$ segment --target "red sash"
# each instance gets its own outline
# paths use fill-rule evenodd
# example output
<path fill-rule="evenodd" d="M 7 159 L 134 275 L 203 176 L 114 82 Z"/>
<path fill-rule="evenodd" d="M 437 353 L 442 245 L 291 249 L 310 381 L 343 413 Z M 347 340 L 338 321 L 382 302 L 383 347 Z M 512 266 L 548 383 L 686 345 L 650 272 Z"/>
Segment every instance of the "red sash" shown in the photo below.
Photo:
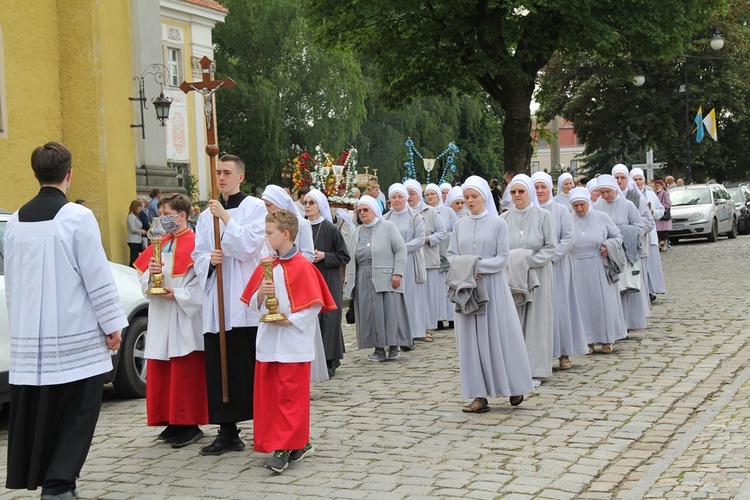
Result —
<path fill-rule="evenodd" d="M 174 240 L 172 253 L 173 259 L 173 264 L 171 276 L 176 277 L 184 276 L 194 264 L 191 255 L 195 247 L 195 233 L 188 228 L 175 235 L 170 233 L 163 238 L 162 243 L 162 249 L 169 241 Z M 153 245 L 150 244 L 139 256 L 136 260 L 133 265 L 136 269 L 145 274 L 148 270 L 150 259 L 153 255 Z"/>
<path fill-rule="evenodd" d="M 284 280 L 291 307 L 292 314 L 308 308 L 320 303 L 323 312 L 336 310 L 337 306 L 324 279 L 318 269 L 297 252 L 291 259 L 274 259 L 274 267 L 281 265 L 284 275 Z M 264 268 L 259 264 L 250 279 L 240 299 L 244 304 L 249 304 L 250 299 L 258 289 L 264 277 Z"/>

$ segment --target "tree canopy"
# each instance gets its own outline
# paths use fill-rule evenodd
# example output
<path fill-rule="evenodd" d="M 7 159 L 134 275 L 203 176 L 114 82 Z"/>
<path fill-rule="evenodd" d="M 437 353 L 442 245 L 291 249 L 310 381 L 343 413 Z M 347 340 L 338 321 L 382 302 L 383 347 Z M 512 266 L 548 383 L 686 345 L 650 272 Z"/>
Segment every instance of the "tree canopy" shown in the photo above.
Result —
<path fill-rule="evenodd" d="M 744 2 L 730 1 L 725 14 L 716 25 L 708 18 L 695 27 L 683 54 L 673 59 L 639 62 L 647 80 L 642 87 L 634 86 L 628 71 L 589 52 L 559 52 L 544 69 L 536 99 L 540 102 L 539 121 L 546 122 L 556 115 L 562 116 L 574 123 L 575 129 L 582 143 L 586 144 L 586 160 L 592 173 L 609 171 L 614 163 L 643 163 L 647 149 L 654 148 L 657 160 L 668 162 L 668 171 L 680 176 L 684 174 L 687 159 L 685 94 L 678 91 L 684 83 L 686 68 L 688 77 L 688 106 L 691 135 L 691 162 L 693 179 L 701 181 L 709 177 L 721 180 L 747 177 L 750 157 L 738 158 L 739 153 L 748 149 L 742 145 L 750 138 L 747 115 L 750 92 L 750 65 L 745 56 L 750 46 L 750 7 Z M 695 142 L 695 125 L 692 121 L 700 105 L 705 115 L 715 107 L 719 124 L 719 144 L 707 137 L 700 144 Z M 716 27 L 727 36 L 727 42 L 721 51 L 711 50 L 708 40 Z"/>
<path fill-rule="evenodd" d="M 318 32 L 318 39 L 330 47 L 347 47 L 376 63 L 385 99 L 392 104 L 407 102 L 419 96 L 445 96 L 453 89 L 473 94 L 481 88 L 500 104 L 505 116 L 503 130 L 505 162 L 512 170 L 528 171 L 532 151 L 530 103 L 538 73 L 557 51 L 585 50 L 624 68 L 631 60 L 648 61 L 679 55 L 696 22 L 709 12 L 710 2 L 699 0 L 664 0 L 659 2 L 582 0 L 538 0 L 524 3 L 501 0 L 414 0 L 407 2 L 380 0 L 345 2 L 338 0 L 308 0 L 310 15 Z"/>

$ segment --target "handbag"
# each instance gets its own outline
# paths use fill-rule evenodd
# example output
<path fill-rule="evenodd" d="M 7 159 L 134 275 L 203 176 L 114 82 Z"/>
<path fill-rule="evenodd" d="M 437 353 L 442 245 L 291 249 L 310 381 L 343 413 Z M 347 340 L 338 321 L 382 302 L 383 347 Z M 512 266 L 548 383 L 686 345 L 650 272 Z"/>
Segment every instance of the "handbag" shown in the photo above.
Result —
<path fill-rule="evenodd" d="M 671 220 L 671 207 L 665 209 L 663 214 L 660 220 Z"/>
<path fill-rule="evenodd" d="M 345 315 L 346 320 L 347 324 L 355 324 L 355 317 L 354 308 L 353 304 L 351 304 L 348 309 Z"/>
<path fill-rule="evenodd" d="M 640 291 L 641 284 L 640 267 L 640 259 L 637 259 L 632 265 L 626 258 L 625 266 L 620 276 L 620 280 L 617 282 L 620 293 L 635 293 Z"/>

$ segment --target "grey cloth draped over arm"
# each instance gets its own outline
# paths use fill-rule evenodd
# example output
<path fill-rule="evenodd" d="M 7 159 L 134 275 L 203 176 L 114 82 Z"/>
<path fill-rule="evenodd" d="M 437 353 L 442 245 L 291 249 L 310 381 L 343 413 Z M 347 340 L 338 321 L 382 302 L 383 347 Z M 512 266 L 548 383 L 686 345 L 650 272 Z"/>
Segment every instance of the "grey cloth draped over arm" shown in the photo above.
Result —
<path fill-rule="evenodd" d="M 451 266 L 446 281 L 448 288 L 448 297 L 456 306 L 456 312 L 463 314 L 486 314 L 486 304 L 489 299 L 485 283 L 482 279 L 476 280 L 478 262 L 480 261 L 480 257 L 472 255 L 457 255 L 452 258 Z"/>
<path fill-rule="evenodd" d="M 611 283 L 617 283 L 620 279 L 620 275 L 625 268 L 626 256 L 622 245 L 618 238 L 608 238 L 603 242 L 603 246 L 607 249 L 608 257 L 604 260 L 604 264 L 608 280 Z"/>
<path fill-rule="evenodd" d="M 508 257 L 508 264 L 506 270 L 506 276 L 515 305 L 519 306 L 533 301 L 533 290 L 539 286 L 539 281 L 536 271 L 530 267 L 533 252 L 529 249 L 518 248 L 510 250 Z"/>

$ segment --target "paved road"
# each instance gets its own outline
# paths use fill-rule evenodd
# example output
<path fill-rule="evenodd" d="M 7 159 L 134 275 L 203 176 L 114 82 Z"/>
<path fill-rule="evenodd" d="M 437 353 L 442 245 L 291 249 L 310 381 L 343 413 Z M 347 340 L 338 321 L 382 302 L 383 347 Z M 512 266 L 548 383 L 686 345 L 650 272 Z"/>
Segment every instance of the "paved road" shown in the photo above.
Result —
<path fill-rule="evenodd" d="M 750 331 L 747 307 L 749 238 L 677 245 L 663 257 L 670 294 L 656 301 L 649 328 L 616 345 L 614 354 L 577 357 L 571 370 L 556 373 L 518 408 L 511 408 L 505 400 L 489 400 L 493 410 L 483 415 L 463 415 L 453 331 L 438 332 L 434 344 L 424 344 L 393 362 L 374 364 L 364 360 L 368 352 L 355 350 L 353 330 L 346 331 L 349 352 L 335 379 L 312 387 L 312 432 L 316 454 L 277 476 L 262 467 L 267 457 L 247 449 L 217 457 L 198 457 L 198 446 L 209 442 L 217 428 L 205 426 L 206 436 L 200 443 L 177 451 L 153 440 L 161 429 L 146 427 L 143 401 L 127 401 L 107 393 L 94 443 L 78 487 L 82 498 L 263 498 L 268 496 L 350 498 L 429 498 L 444 497 L 528 499 L 693 498 L 750 498 L 750 372 L 747 347 Z M 0 479 L 4 479 L 7 433 L 7 415 L 0 431 Z M 6 490 L 0 498 L 36 497 L 38 493 Z M 242 425 L 244 439 L 251 444 L 251 423 Z"/>

